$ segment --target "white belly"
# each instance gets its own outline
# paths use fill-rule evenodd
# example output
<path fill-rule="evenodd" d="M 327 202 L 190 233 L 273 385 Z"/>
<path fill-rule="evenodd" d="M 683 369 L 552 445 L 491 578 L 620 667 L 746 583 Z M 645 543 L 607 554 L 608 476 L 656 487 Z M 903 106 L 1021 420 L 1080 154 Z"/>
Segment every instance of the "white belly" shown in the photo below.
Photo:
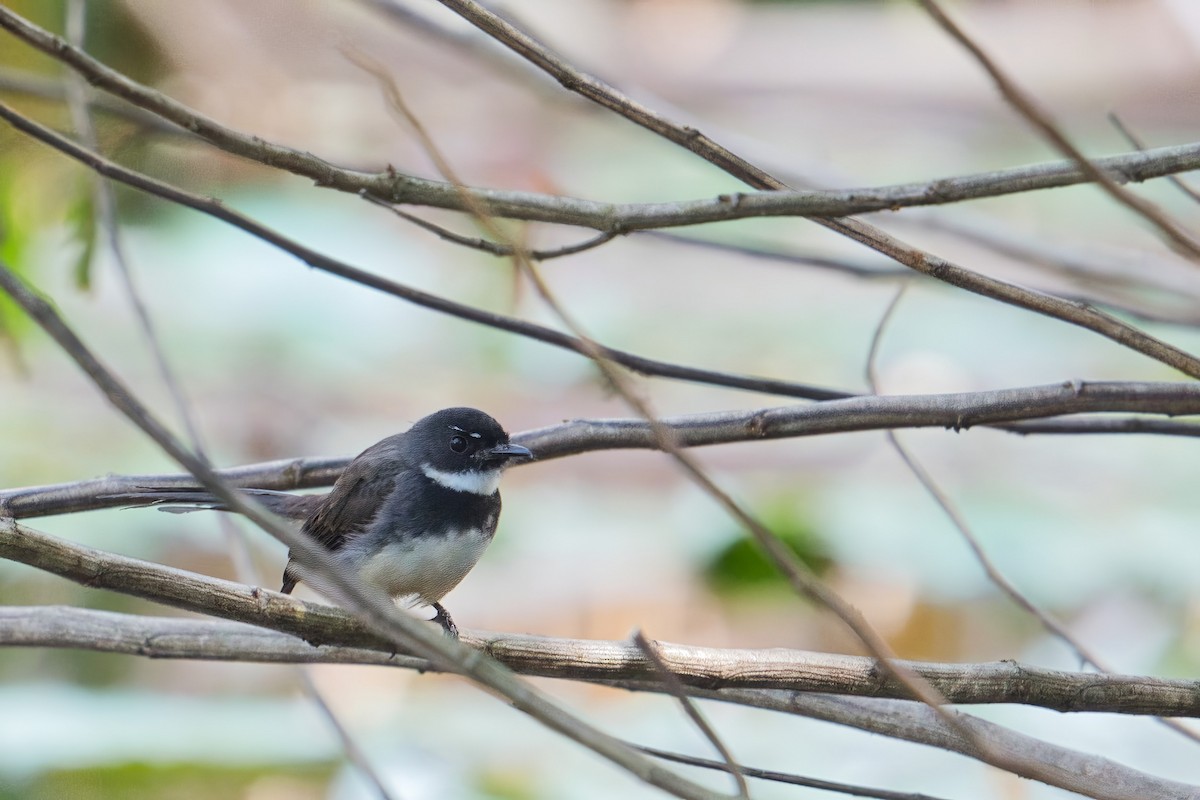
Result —
<path fill-rule="evenodd" d="M 394 599 L 415 595 L 423 603 L 430 604 L 438 601 L 459 583 L 476 564 L 491 541 L 480 530 L 470 530 L 450 536 L 423 536 L 404 543 L 390 543 L 363 565 L 360 574 L 363 581 L 381 589 Z"/>

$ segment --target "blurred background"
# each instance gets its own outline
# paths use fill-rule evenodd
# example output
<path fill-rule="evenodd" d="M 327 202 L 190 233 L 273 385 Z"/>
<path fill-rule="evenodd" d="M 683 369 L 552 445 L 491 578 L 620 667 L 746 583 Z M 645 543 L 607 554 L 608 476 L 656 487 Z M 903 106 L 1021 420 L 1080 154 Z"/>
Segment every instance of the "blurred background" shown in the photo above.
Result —
<path fill-rule="evenodd" d="M 233 128 L 352 167 L 439 177 L 428 156 L 346 51 L 383 62 L 411 107 L 467 184 L 630 202 L 700 199 L 744 187 L 693 156 L 565 92 L 431 2 L 91 0 L 86 49 L 109 64 Z M 583 358 L 417 308 L 319 272 L 217 221 L 119 187 L 120 232 L 134 273 L 212 460 L 221 467 L 293 456 L 351 455 L 441 406 L 476 405 L 518 432 L 571 418 L 631 415 Z M 502 6 L 565 56 L 674 120 L 692 125 L 795 186 L 855 187 L 924 181 L 1058 158 L 1002 100 L 978 67 L 913 3 L 698 0 L 509 0 Z M 758 558 L 737 527 L 661 455 L 627 450 L 532 464 L 508 475 L 500 534 L 483 561 L 446 602 L 462 627 L 588 638 L 625 638 L 638 627 L 655 639 L 707 645 L 860 652 L 831 616 L 794 597 Z M 1120 671 L 1190 678 L 1200 669 L 1199 556 L 1194 442 L 1163 437 L 1027 437 L 977 430 L 899 434 L 958 505 L 1001 571 Z M 0 651 L 0 798 L 372 798 L 287 666 L 150 661 L 69 650 Z M 657 358 L 865 392 L 866 352 L 899 282 L 894 265 L 804 220 L 758 220 L 686 229 L 680 235 L 857 266 L 867 275 L 634 234 L 542 268 L 561 300 L 599 341 Z M 1080 664 L 990 584 L 960 538 L 878 432 L 706 448 L 696 453 L 717 480 L 774 527 L 907 658 L 958 661 L 1013 659 L 1073 670 Z M 1192 141 L 1200 127 L 1200 6 L 1183 0 L 981 0 L 947 5 L 1090 156 L 1133 149 L 1106 117 L 1113 111 L 1151 146 Z M 457 679 L 374 668 L 324 666 L 311 674 L 380 770 L 403 798 L 656 797 L 656 793 Z M 872 221 L 910 242 L 988 275 L 1109 304 L 1168 342 L 1197 353 L 1200 279 L 1137 218 L 1086 186 L 876 216 Z M 309 246 L 368 270 L 465 303 L 555 324 L 508 262 L 444 242 L 371 204 L 224 154 L 184 134 L 97 110 L 101 150 L 122 163 L 222 201 Z M 44 291 L 101 356 L 168 420 L 179 421 L 94 221 L 91 172 L 6 127 L 0 131 L 0 257 Z M 1179 374 L 1093 334 L 923 280 L 909 282 L 877 357 L 882 393 L 969 391 L 1083 379 L 1176 380 Z M 55 347 L 4 300 L 0 401 L 0 488 L 62 482 L 111 473 L 177 472 L 177 467 L 113 410 Z M 1068 796 L 946 753 L 812 721 L 710 704 L 704 707 L 742 764 L 937 796 L 1024 800 Z M 232 579 L 231 540 L 212 517 L 127 509 L 34 520 L 32 526 L 78 543 Z M 973 710 L 1016 729 L 1178 780 L 1200 782 L 1196 746 L 1151 720 L 992 707 Z M 539 685 L 602 727 L 645 744 L 709 756 L 707 745 L 670 699 L 540 680 Z M 0 39 L 0 98 L 60 130 L 71 130 L 58 65 L 5 34 Z M 156 614 L 175 612 L 0 562 L 0 601 L 9 605 L 58 604 Z M 786 404 L 786 399 L 647 379 L 638 388 L 662 415 Z M 246 527 L 263 585 L 275 587 L 285 554 L 265 533 Z M 1194 227 L 1197 205 L 1163 180 L 1136 189 Z M 59 33 L 66 13 L 60 0 L 9 0 L 8 7 Z M 509 230 L 540 248 L 586 239 L 588 231 L 510 224 Z M 821 798 L 825 792 L 758 783 L 754 797 Z M 469 236 L 481 233 L 465 215 L 411 209 Z"/>

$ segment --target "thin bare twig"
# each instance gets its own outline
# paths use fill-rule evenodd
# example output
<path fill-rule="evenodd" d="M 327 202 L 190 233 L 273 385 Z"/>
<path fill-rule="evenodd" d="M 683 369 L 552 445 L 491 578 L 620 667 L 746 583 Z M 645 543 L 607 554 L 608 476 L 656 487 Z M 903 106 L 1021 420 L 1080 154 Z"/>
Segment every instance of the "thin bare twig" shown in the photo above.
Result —
<path fill-rule="evenodd" d="M 979 759 L 974 742 L 985 741 L 990 749 L 1004 754 L 1013 765 L 1015 774 L 1099 800 L 1197 800 L 1200 796 L 1200 787 L 1157 777 L 1087 753 L 1034 740 L 1017 732 L 958 711 L 953 712 L 956 718 L 974 734 L 974 740 L 968 739 L 927 706 L 905 700 L 866 700 L 858 698 L 768 690 L 699 690 L 693 695 L 823 720 L 899 739 L 937 747 Z"/>
<path fill-rule="evenodd" d="M 462 319 L 527 337 L 559 348 L 586 355 L 586 348 L 577 338 L 544 326 L 448 300 L 357 268 L 307 247 L 225 206 L 219 201 L 198 196 L 124 168 L 83 148 L 0 103 L 0 116 L 19 129 L 99 172 L 133 187 L 224 221 L 294 256 L 310 266 L 421 306 Z M 614 348 L 603 347 L 604 355 L 617 364 L 642 374 L 779 395 L 819 400 L 846 396 L 850 393 L 788 381 L 732 374 L 680 365 L 648 358 Z"/>
<path fill-rule="evenodd" d="M 661 118 L 590 75 L 582 74 L 523 32 L 471 0 L 439 0 L 443 4 L 561 81 L 564 86 L 680 145 L 759 189 L 786 189 L 782 183 L 691 128 L 677 126 Z M 976 274 L 912 248 L 857 220 L 817 219 L 819 223 L 881 251 L 912 268 L 974 292 L 1082 325 L 1147 354 L 1153 351 L 1179 368 L 1185 364 L 1193 377 L 1200 377 L 1195 357 L 1161 342 L 1147 342 L 1145 333 L 1091 309 L 1073 309 L 1058 299 Z M 855 631 L 873 653 L 885 657 L 889 648 L 865 624 L 856 625 L 860 618 L 837 597 L 819 592 L 821 585 L 796 569 L 790 552 L 718 490 L 688 459 L 664 437 L 662 446 L 729 511 L 754 533 L 755 538 L 795 587 L 826 604 Z M 951 726 L 970 736 L 942 707 L 937 696 L 928 685 L 898 671 L 896 675 Z M 1021 774 L 1039 776 L 1047 771 L 1036 765 L 1014 762 L 982 741 L 977 743 L 985 760 Z M 537 278 L 531 264 L 526 271 Z"/>
<path fill-rule="evenodd" d="M 1139 411 L 1167 415 L 1200 415 L 1200 386 L 1190 383 L 1085 382 L 1069 381 L 1058 384 L 977 392 L 923 395 L 863 396 L 814 404 L 664 417 L 658 418 L 679 448 L 883 429 L 940 427 L 959 432 L 982 425 L 1017 434 L 1167 434 L 1193 437 L 1200 435 L 1200 424 L 1144 417 L 1071 420 L 1061 415 Z M 25 518 L 106 508 L 155 504 L 154 490 L 198 488 L 195 479 L 185 474 L 155 474 L 106 477 L 53 485 L 0 490 L 0 516 Z M 643 419 L 579 419 L 513 435 L 513 440 L 535 451 L 539 461 L 611 449 L 661 449 L 650 425 Z M 286 459 L 219 470 L 218 474 L 233 486 L 283 491 L 331 486 L 350 459 L 344 457 Z"/>
<path fill-rule="evenodd" d="M 87 75 L 92 82 L 181 123 L 223 149 L 315 179 L 320 185 L 355 193 L 366 191 L 399 203 L 416 202 L 447 208 L 466 208 L 462 192 L 452 185 L 441 185 L 388 171 L 373 175 L 343 170 L 312 156 L 230 130 L 101 65 L 54 36 L 0 6 L 0 26 Z M 835 211 L 819 206 L 809 209 L 817 223 L 849 237 L 917 271 L 974 293 L 1086 328 L 1193 377 L 1200 377 L 1200 359 L 1094 308 L 984 276 L 906 244 L 858 220 L 829 218 Z M 543 68 L 550 68 L 565 87 L 578 91 L 714 163 L 758 189 L 784 190 L 788 187 L 691 128 L 671 124 L 594 79 L 564 65 L 560 60 L 545 58 L 545 48 L 506 25 L 472 3 L 441 0 Z M 603 204 L 579 217 L 566 212 L 579 209 L 579 202 L 569 198 L 553 198 L 553 214 L 536 217 L 528 213 L 530 198 L 524 194 L 478 190 L 469 193 L 473 202 L 484 205 L 490 214 L 586 225 L 602 220 L 607 231 L 627 231 L 646 223 L 639 218 L 617 225 L 612 204 Z M 717 197 L 716 216 L 699 215 L 687 209 L 688 223 L 736 218 L 750 209 L 760 216 L 756 203 L 773 202 L 774 192 L 764 195 Z M 880 208 L 897 205 L 890 195 Z"/>
<path fill-rule="evenodd" d="M 136 284 L 120 231 L 115 194 L 108 178 L 95 172 L 93 196 L 100 229 L 104 232 L 124 290 L 162 381 L 166 387 L 196 455 L 202 459 L 206 458 L 202 438 L 185 394 L 171 366 L 148 309 Z M 316 705 L 332 728 L 345 753 L 383 800 L 393 800 L 393 796 L 359 744 L 328 703 L 304 669 L 296 669 L 303 693 Z M 98 151 L 98 141 L 91 117 L 86 84 L 80 74 L 73 72 L 68 75 L 68 103 L 79 140 L 84 147 Z M 222 514 L 215 518 L 230 546 L 229 554 L 236 570 L 244 579 L 250 578 L 253 568 L 248 543 L 240 531 Z M 68 0 L 65 26 L 68 42 L 83 51 L 86 32 L 87 0 Z"/>
<path fill-rule="evenodd" d="M 1072 634 L 1064 624 L 1039 607 L 1022 592 L 1001 572 L 967 523 L 964 516 L 928 472 L 899 441 L 895 433 L 889 430 L 886 435 L 895 450 L 910 471 L 951 522 L 991 582 L 1017 606 L 1035 618 L 1044 629 L 1074 652 L 1079 659 L 1105 674 L 1110 674 L 1113 670 Z M 1159 716 L 1158 722 L 1200 744 L 1200 734 L 1176 720 Z"/>
<path fill-rule="evenodd" d="M 888 441 L 908 469 L 955 527 L 970 551 L 991 582 L 1019 607 L 1039 621 L 1046 630 L 1073 650 L 1080 660 L 1108 672 L 1081 643 L 1077 642 L 1066 628 L 1033 603 L 1000 572 L 956 507 L 923 467 L 902 444 L 892 431 L 885 431 Z M 865 369 L 867 380 L 873 392 L 878 392 L 877 356 L 883 335 L 903 293 L 902 288 L 894 296 L 880 318 L 873 335 L 867 356 Z"/>
<path fill-rule="evenodd" d="M 188 401 L 170 364 L 148 309 L 136 284 L 120 231 L 115 194 L 109 180 L 99 173 L 94 178 L 94 201 L 100 229 L 104 231 L 121 283 L 161 379 L 169 394 L 196 453 L 203 458 L 204 452 L 202 440 Z M 83 147 L 98 152 L 98 141 L 89 108 L 86 83 L 78 73 L 70 73 L 67 83 L 67 98 L 74 126 Z M 82 51 L 86 27 L 87 0 L 68 0 L 66 23 L 67 40 Z"/>
<path fill-rule="evenodd" d="M 743 770 L 721 738 L 687 695 L 686 688 L 658 651 L 656 643 L 646 637 L 642 631 L 638 630 L 633 634 L 632 641 L 654 667 L 667 692 L 674 696 L 680 704 L 686 714 L 723 759 L 722 768 L 734 778 L 739 797 L 749 800 L 749 791 Z"/>
<path fill-rule="evenodd" d="M 801 786 L 858 797 L 874 798 L 878 800 L 941 800 L 936 797 L 922 793 L 912 793 L 873 788 L 839 782 L 816 779 L 785 772 L 743 766 L 738 767 L 746 777 Z M 662 759 L 697 767 L 729 772 L 729 766 L 723 762 L 700 758 L 644 746 L 637 746 L 640 751 Z"/>
<path fill-rule="evenodd" d="M 696 248 L 726 252 L 751 258 L 818 268 L 859 278 L 890 280 L 913 277 L 911 270 L 892 267 L 881 259 L 878 263 L 820 256 L 788 251 L 776 246 L 763 243 L 731 242 L 663 231 L 642 231 L 633 235 L 638 239 L 654 239 Z"/>
<path fill-rule="evenodd" d="M 675 203 L 617 204 L 535 193 L 473 188 L 467 192 L 494 216 L 584 226 L 617 233 L 640 229 L 769 216 L 837 217 L 911 206 L 936 204 L 1077 184 L 1089 180 L 1074 162 L 1067 161 L 895 186 L 829 191 L 773 191 L 762 194 L 728 194 L 709 199 Z M 4 7 L 0 7 L 0 27 L 84 75 L 90 83 L 176 124 L 225 151 L 314 180 L 320 186 L 356 194 L 364 190 L 387 201 L 469 211 L 458 189 L 448 182 L 431 181 L 390 170 L 371 173 L 345 169 L 313 155 L 232 130 L 190 108 L 119 73 Z M 1200 167 L 1200 142 L 1096 160 L 1109 174 L 1133 182 Z M 580 90 L 579 72 L 552 75 L 569 89 Z M 709 150 L 713 144 L 695 130 L 680 128 L 683 141 L 692 134 Z M 591 91 L 584 94 L 595 101 L 601 92 Z M 756 187 L 784 190 L 784 185 Z"/>
<path fill-rule="evenodd" d="M 1109 112 L 1108 118 L 1113 126 L 1121 133 L 1132 146 L 1143 152 L 1148 149 L 1143 140 L 1128 127 L 1116 112 Z M 1176 176 L 1167 176 L 1168 181 L 1194 202 L 1200 203 L 1200 192 L 1194 189 L 1181 179 Z"/>
<path fill-rule="evenodd" d="M 973 57 L 988 74 L 1007 102 L 1051 145 L 1076 162 L 1083 172 L 1119 203 L 1130 209 L 1148 221 L 1161 232 L 1177 251 L 1195 260 L 1200 259 L 1200 246 L 1192 236 L 1184 231 L 1159 208 L 1121 187 L 1113 177 L 1083 154 L 1065 135 L 1046 112 L 1001 69 L 979 44 L 945 13 L 936 0 L 917 0 L 918 4 L 956 41 Z"/>
<path fill-rule="evenodd" d="M 927 275 L 972 293 L 1063 321 L 1090 330 L 1115 342 L 1175 368 L 1191 377 L 1200 377 L 1200 359 L 1190 353 L 1154 337 L 1086 303 L 1060 298 L 973 272 L 932 254 L 911 246 L 857 219 L 820 220 L 823 225 L 890 257 L 919 273 Z"/>
<path fill-rule="evenodd" d="M 775 244 L 743 242 L 737 243 L 657 231 L 646 231 L 633 234 L 636 239 L 651 238 L 708 250 L 728 252 L 755 259 L 815 268 L 866 280 L 891 281 L 916 277 L 911 270 L 874 265 L 870 262 L 802 253 Z M 1200 325 L 1200 315 L 1188 301 L 1192 293 L 1156 285 L 1147 287 L 1160 273 L 1142 268 L 1137 289 L 1151 288 L 1171 293 L 1174 308 L 1165 308 L 1137 295 L 1119 297 L 1111 293 L 1087 294 L 1056 291 L 1056 297 L 1082 305 L 1094 305 L 1111 312 L 1117 312 L 1140 322 L 1192 326 Z M 936 222 L 929 221 L 928 226 L 944 230 L 1026 263 L 1037 260 L 1044 264 L 1052 263 L 1047 248 L 1025 239 L 1020 241 L 987 235 L 979 229 L 940 220 Z M 1072 261 L 1059 252 L 1053 265 L 1073 280 L 1084 278 L 1100 283 L 1124 285 L 1135 278 L 1118 281 L 1095 269 L 1095 259 L 1082 254 Z M 1088 264 L 1085 270 L 1076 270 L 1077 262 Z"/>
<path fill-rule="evenodd" d="M 295 670 L 306 698 L 315 704 L 338 738 L 344 751 L 349 759 L 375 789 L 379 796 L 384 800 L 400 800 L 398 796 L 389 790 L 381 774 L 376 770 L 369 757 L 329 703 L 305 669 L 300 668 Z"/>
<path fill-rule="evenodd" d="M 495 242 L 479 237 L 464 236 L 398 208 L 386 201 L 363 192 L 359 195 L 365 200 L 388 210 L 397 216 L 447 241 L 499 257 L 511 257 L 514 252 L 509 244 Z M 602 232 L 578 243 L 553 249 L 528 251 L 528 257 L 538 262 L 576 254 L 602 245 L 614 239 L 619 234 L 612 232 Z"/>
<path fill-rule="evenodd" d="M 1095 309 L 982 275 L 909 245 L 860 220 L 817 217 L 813 221 L 861 243 L 914 270 L 967 291 L 1083 327 L 1173 367 L 1193 377 L 1200 377 L 1200 359 Z M 785 190 L 787 185 L 710 139 L 695 128 L 675 124 L 637 103 L 595 77 L 581 72 L 530 36 L 471 0 L 439 0 L 442 4 L 551 75 L 567 88 L 705 159 L 753 187 L 768 190 Z"/>
<path fill-rule="evenodd" d="M 1036 619 L 1047 632 L 1070 648 L 1080 660 L 1105 673 L 1111 673 L 1111 668 L 1102 663 L 1094 653 L 1075 637 L 1066 626 L 1032 601 L 1011 582 L 990 557 L 958 508 L 924 467 L 901 442 L 894 431 L 888 430 L 885 435 L 890 445 L 908 469 L 951 522 L 991 582 L 1018 607 Z M 878 392 L 877 356 L 883 335 L 904 292 L 903 286 L 894 296 L 882 315 L 873 334 L 866 361 L 866 377 L 872 391 Z M 1200 742 L 1200 735 L 1177 721 L 1159 717 L 1159 722 L 1196 742 Z"/>

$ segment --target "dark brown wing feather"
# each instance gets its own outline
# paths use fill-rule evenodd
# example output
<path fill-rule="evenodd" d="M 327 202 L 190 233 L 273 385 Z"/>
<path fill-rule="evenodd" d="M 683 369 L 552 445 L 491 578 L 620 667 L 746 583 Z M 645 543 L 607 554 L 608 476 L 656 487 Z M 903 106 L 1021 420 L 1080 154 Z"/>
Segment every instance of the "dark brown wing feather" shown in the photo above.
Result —
<path fill-rule="evenodd" d="M 306 520 L 301 533 L 310 537 L 327 549 L 336 552 L 353 536 L 365 529 L 378 512 L 379 508 L 392 491 L 398 471 L 404 466 L 397 440 L 399 435 L 383 440 L 365 451 L 353 460 L 335 483 L 333 490 L 327 495 Z M 289 552 L 289 560 L 284 572 L 281 592 L 290 593 L 300 579 L 294 566 L 294 560 Z"/>

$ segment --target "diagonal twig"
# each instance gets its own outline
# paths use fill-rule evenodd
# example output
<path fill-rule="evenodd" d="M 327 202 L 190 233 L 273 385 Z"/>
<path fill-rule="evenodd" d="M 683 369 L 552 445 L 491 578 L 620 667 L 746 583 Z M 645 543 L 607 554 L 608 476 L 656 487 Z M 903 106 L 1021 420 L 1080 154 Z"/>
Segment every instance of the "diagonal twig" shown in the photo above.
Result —
<path fill-rule="evenodd" d="M 1006 101 L 1050 144 L 1076 162 L 1084 173 L 1119 203 L 1132 210 L 1155 226 L 1178 251 L 1194 260 L 1200 260 L 1200 244 L 1153 204 L 1124 189 L 1106 172 L 1093 163 L 1070 141 L 1046 112 L 1000 68 L 975 40 L 947 15 L 936 0 L 916 0 L 935 22 L 966 50 L 988 74 Z"/>
<path fill-rule="evenodd" d="M 876 265 L 871 262 L 806 253 L 766 242 L 728 241 L 657 231 L 645 231 L 633 234 L 636 239 L 656 239 L 707 250 L 733 253 L 754 259 L 783 264 L 811 267 L 864 280 L 885 281 L 914 277 L 911 270 Z M 1143 269 L 1137 279 L 1141 285 L 1133 285 L 1133 277 L 1124 278 L 1097 273 L 1093 255 L 1068 256 L 1065 252 L 1052 252 L 1027 240 L 988 234 L 977 226 L 967 226 L 942 219 L 921 220 L 929 227 L 943 230 L 1026 263 L 1050 264 L 1072 279 L 1084 278 L 1102 282 L 1112 281 L 1113 286 L 1131 284 L 1128 288 L 1145 289 L 1146 280 L 1153 280 L 1157 273 Z M 1169 292 L 1178 307 L 1163 308 L 1135 296 L 1098 295 L 1056 291 L 1058 297 L 1081 305 L 1092 304 L 1109 312 L 1117 312 L 1141 323 L 1162 323 L 1195 327 L 1200 324 L 1200 316 L 1186 300 L 1196 292 L 1181 293 L 1178 287 L 1151 286 Z M 1084 262 L 1089 266 L 1081 270 L 1077 267 Z"/>
<path fill-rule="evenodd" d="M 183 389 L 169 362 L 152 318 L 136 283 L 119 228 L 116 197 L 110 180 L 99 174 L 95 174 L 93 195 L 100 229 L 104 231 L 123 289 L 164 386 L 171 397 L 179 417 L 197 454 L 203 456 L 204 451 L 200 434 Z M 67 100 L 74 126 L 83 147 L 98 151 L 98 142 L 87 99 L 86 84 L 78 73 L 70 73 L 67 83 Z M 68 0 L 66 30 L 68 42 L 82 50 L 86 24 L 87 0 Z"/>
<path fill-rule="evenodd" d="M 377 771 L 364 750 L 331 706 L 310 675 L 304 668 L 297 668 L 295 672 L 299 679 L 301 687 L 305 695 L 318 709 L 337 737 L 347 757 L 374 788 L 377 794 L 384 800 L 401 800 L 395 793 L 389 790 L 381 774 Z"/>
<path fill-rule="evenodd" d="M 170 364 L 150 313 L 136 284 L 119 228 L 116 197 L 110 180 L 96 172 L 93 177 L 96 214 L 115 262 L 122 286 L 163 383 L 166 387 L 197 457 L 205 458 L 203 441 L 187 398 Z M 326 700 L 308 674 L 300 667 L 296 671 L 303 692 L 317 707 L 332 729 L 346 755 L 383 800 L 398 800 L 388 788 L 359 743 Z M 72 71 L 68 76 L 68 103 L 79 140 L 84 147 L 98 151 L 99 146 L 87 100 L 86 85 L 81 75 Z M 244 578 L 252 577 L 254 570 L 248 543 L 240 530 L 222 514 L 215 519 L 230 545 L 229 552 L 236 572 Z M 68 42 L 83 51 L 86 32 L 87 0 L 68 0 L 65 26 Z"/>
<path fill-rule="evenodd" d="M 321 575 L 342 602 L 378 633 L 399 644 L 405 644 L 448 671 L 460 674 L 506 698 L 512 705 L 553 730 L 590 749 L 649 784 L 681 797 L 711 800 L 715 794 L 671 772 L 661 770 L 636 751 L 571 714 L 493 660 L 483 657 L 400 611 L 378 591 L 372 591 L 334 561 L 329 552 L 313 540 L 289 528 L 256 502 L 245 499 L 223 481 L 206 462 L 194 455 L 160 424 L 115 376 L 104 367 L 47 302 L 29 290 L 4 265 L 0 263 L 0 287 L 37 322 L 84 371 L 106 398 L 228 507 L 244 515 L 285 544 Z"/>
<path fill-rule="evenodd" d="M 398 208 L 390 203 L 363 191 L 360 196 L 367 201 L 387 209 L 400 218 L 447 241 L 496 256 L 509 257 L 513 256 L 513 248 L 509 245 L 492 241 L 478 237 L 470 237 L 458 234 L 443 227 Z M 617 232 L 601 232 L 585 240 L 574 244 L 552 249 L 527 251 L 527 256 L 536 261 L 543 261 L 572 255 L 601 246 L 617 237 Z"/>
<path fill-rule="evenodd" d="M 1096 309 L 976 273 L 905 243 L 860 220 L 816 217 L 814 221 L 885 255 L 914 270 L 970 292 L 1083 327 L 1173 367 L 1193 377 L 1200 377 L 1200 359 Z M 714 141 L 695 128 L 676 124 L 658 115 L 594 77 L 577 69 L 526 33 L 472 0 L 438 0 L 439 2 L 554 77 L 566 89 L 579 94 L 695 154 L 757 189 L 786 190 L 785 184 Z"/>
<path fill-rule="evenodd" d="M 355 193 L 365 191 L 398 202 L 417 202 L 448 208 L 465 208 L 461 190 L 449 184 L 440 185 L 388 171 L 373 175 L 344 170 L 313 156 L 230 130 L 98 63 L 58 38 L 0 6 L 0 26 L 86 75 L 91 82 L 177 122 L 226 150 L 315 180 L 319 185 Z M 870 247 L 907 267 L 970 292 L 1088 329 L 1193 377 L 1200 377 L 1200 359 L 1090 306 L 984 276 L 910 246 L 859 220 L 829 218 L 836 211 L 819 203 L 808 210 L 817 223 Z M 716 164 L 757 189 L 786 190 L 787 186 L 719 145 L 694 129 L 669 123 L 590 76 L 573 69 L 531 39 L 469 0 L 440 0 L 556 77 L 565 87 L 577 91 Z M 569 198 L 553 198 L 551 215 L 530 215 L 531 207 L 545 208 L 545 204 L 527 194 L 478 190 L 471 193 L 472 201 L 484 204 L 492 214 L 584 225 L 604 219 L 605 230 L 627 231 L 646 223 L 637 219 L 616 225 L 611 204 L 598 204 L 580 216 L 567 210 L 580 211 L 579 202 Z M 736 218 L 760 202 L 769 204 L 781 196 L 774 192 L 759 196 L 726 195 L 716 199 L 722 210 L 714 216 L 687 214 L 687 223 Z M 888 195 L 877 208 L 896 207 L 895 197 Z M 841 213 L 859 213 L 867 209 L 854 200 L 854 210 L 843 209 Z M 919 190 L 928 197 L 928 185 Z"/>
<path fill-rule="evenodd" d="M 823 720 L 904 740 L 926 744 L 977 758 L 976 742 L 984 741 L 991 750 L 1003 753 L 1014 766 L 1016 774 L 1098 800 L 1194 800 L 1200 796 L 1200 787 L 1151 775 L 1087 753 L 1043 742 L 1031 742 L 1025 735 L 962 712 L 954 712 L 956 718 L 975 735 L 969 740 L 930 708 L 911 701 L 897 700 L 879 700 L 767 690 L 698 690 L 693 695 Z"/>
<path fill-rule="evenodd" d="M 201 197 L 124 168 L 74 143 L 0 103 L 0 116 L 15 127 L 99 172 L 140 190 L 201 212 L 230 224 L 297 258 L 315 268 L 441 313 L 519 335 L 580 354 L 586 354 L 584 345 L 577 338 L 544 326 L 451 301 L 352 266 L 294 241 L 213 199 Z M 808 399 L 825 399 L 848 396 L 846 392 L 789 381 L 733 374 L 675 364 L 642 356 L 606 346 L 603 350 L 607 358 L 633 371 L 648 375 Z"/>
<path fill-rule="evenodd" d="M 575 69 L 531 37 L 472 0 L 439 0 L 442 4 L 555 77 L 569 90 L 576 92 L 687 149 L 761 190 L 785 188 L 784 184 L 692 128 L 680 127 L 662 118 L 597 79 Z M 819 219 L 815 221 L 889 255 L 905 265 L 974 292 L 1078 324 L 1147 354 L 1151 353 L 1194 377 L 1200 377 L 1196 357 L 1157 340 L 1151 342 L 1145 333 L 1090 308 L 1078 309 L 1056 298 L 979 275 L 911 247 L 858 220 Z M 818 587 L 795 569 L 789 569 L 792 554 L 731 502 L 725 502 L 721 495 L 687 459 L 664 438 L 663 447 L 734 516 L 750 529 L 771 558 L 797 588 L 812 596 Z M 815 597 L 835 611 L 854 630 L 874 654 L 884 656 L 889 650 L 868 627 L 854 624 L 859 618 L 836 597 L 816 592 Z M 941 706 L 935 692 L 911 676 L 904 676 L 915 694 L 952 727 L 965 731 Z M 1003 754 L 979 742 L 985 761 L 1032 776 L 1044 772 L 1039 766 L 1011 762 Z M 530 264 L 526 272 L 536 279 L 536 273 Z"/>
<path fill-rule="evenodd" d="M 1117 113 L 1111 111 L 1107 117 L 1113 125 L 1132 146 L 1143 152 L 1148 149 L 1143 140 L 1128 127 Z M 1200 192 L 1194 189 L 1177 176 L 1167 176 L 1168 181 L 1194 202 L 1200 203 Z"/>
<path fill-rule="evenodd" d="M 749 791 L 746 783 L 744 771 L 723 741 L 687 695 L 686 688 L 658 651 L 656 643 L 646 637 L 642 631 L 638 629 L 632 637 L 633 642 L 653 666 L 668 692 L 676 698 L 686 714 L 723 759 L 722 767 L 734 778 L 739 797 L 749 800 Z"/>
<path fill-rule="evenodd" d="M 913 793 L 874 788 L 832 781 L 817 779 L 779 771 L 743 766 L 738 767 L 746 777 L 806 787 L 858 797 L 872 798 L 876 800 L 941 800 L 936 797 L 922 793 Z M 640 745 L 638 750 L 653 756 L 678 763 L 714 770 L 729 771 L 729 766 L 723 762 L 700 758 Z"/>
<path fill-rule="evenodd" d="M 926 704 L 950 726 L 972 741 L 982 760 L 999 768 L 1015 771 L 1019 768 L 1036 775 L 1041 770 L 1035 765 L 1010 763 L 1005 756 L 979 740 L 945 708 L 946 700 L 932 685 L 902 665 L 888 644 L 857 609 L 846 601 L 816 575 L 760 521 L 717 484 L 691 455 L 680 448 L 667 428 L 661 425 L 651 407 L 630 385 L 552 292 L 522 248 L 512 242 L 515 264 L 532 283 L 545 304 L 584 344 L 588 355 L 610 385 L 649 426 L 658 447 L 667 454 L 697 486 L 745 529 L 796 593 L 831 611 L 877 659 L 882 669 L 910 692 L 912 697 Z M 376 77 L 392 111 L 413 128 L 426 152 L 445 179 L 456 185 L 463 185 L 420 121 L 405 103 L 397 86 L 380 64 L 360 54 L 349 53 L 350 60 Z M 483 207 L 476 204 L 470 207 L 479 224 L 496 240 L 505 240 L 505 234 Z"/>
<path fill-rule="evenodd" d="M 908 469 L 953 525 L 989 580 L 1018 607 L 1034 618 L 1047 632 L 1070 648 L 1082 662 L 1087 663 L 1104 673 L 1112 673 L 1111 668 L 1100 661 L 1096 655 L 1072 634 L 1066 626 L 1032 601 L 999 569 L 969 525 L 961 512 L 924 467 L 901 442 L 894 431 L 888 430 L 885 435 L 890 445 Z M 872 337 L 867 356 L 865 371 L 868 384 L 873 392 L 878 392 L 877 358 L 883 335 L 904 293 L 904 286 L 895 294 L 880 318 Z M 1193 741 L 1200 742 L 1200 735 L 1176 720 L 1159 717 L 1159 722 Z"/>

